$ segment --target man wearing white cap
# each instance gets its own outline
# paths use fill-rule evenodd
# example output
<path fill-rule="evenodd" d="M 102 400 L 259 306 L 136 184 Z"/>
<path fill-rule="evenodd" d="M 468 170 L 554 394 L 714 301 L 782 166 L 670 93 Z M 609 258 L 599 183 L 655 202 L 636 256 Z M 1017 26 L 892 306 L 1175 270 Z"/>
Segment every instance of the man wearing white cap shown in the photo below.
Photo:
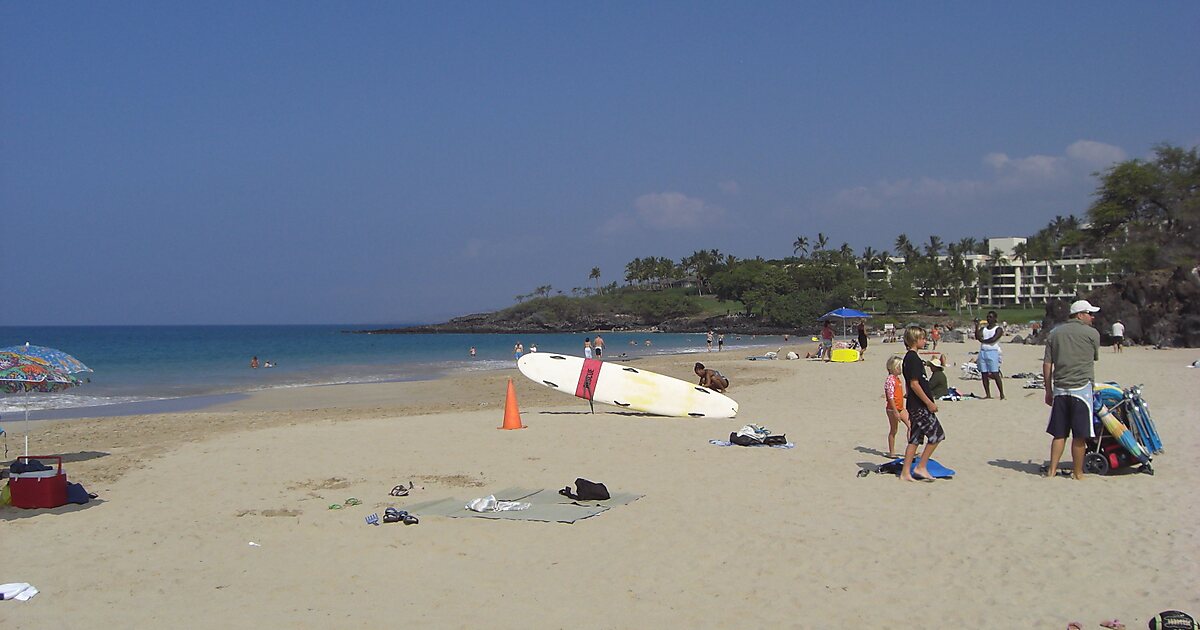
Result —
<path fill-rule="evenodd" d="M 1084 299 L 1071 303 L 1069 320 L 1053 329 L 1047 338 L 1043 363 L 1043 376 L 1046 389 L 1045 403 L 1052 407 L 1047 431 L 1052 437 L 1050 462 L 1046 472 L 1047 477 L 1054 478 L 1069 434 L 1072 438 L 1073 478 L 1082 479 L 1086 440 L 1094 436 L 1092 417 L 1092 391 L 1094 380 L 1094 362 L 1099 360 L 1100 334 L 1092 325 L 1094 314 L 1100 310 Z"/>

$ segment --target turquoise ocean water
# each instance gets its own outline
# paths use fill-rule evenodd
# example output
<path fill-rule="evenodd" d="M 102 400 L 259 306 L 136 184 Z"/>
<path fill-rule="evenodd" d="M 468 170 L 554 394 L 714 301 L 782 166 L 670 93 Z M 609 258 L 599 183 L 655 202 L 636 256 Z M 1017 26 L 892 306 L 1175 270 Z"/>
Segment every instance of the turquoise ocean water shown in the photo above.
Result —
<path fill-rule="evenodd" d="M 512 367 L 514 343 L 536 344 L 539 350 L 581 355 L 584 334 L 435 334 L 391 335 L 348 334 L 342 331 L 365 328 L 360 325 L 322 325 L 318 326 L 134 326 L 0 327 L 0 347 L 26 343 L 53 347 L 72 354 L 93 369 L 87 384 L 61 393 L 0 394 L 0 415 L 6 420 L 28 409 L 39 418 L 104 416 L 119 408 L 122 413 L 150 413 L 169 408 L 148 406 L 151 401 L 197 400 L 270 388 L 430 379 L 454 372 Z M 704 334 L 613 333 L 603 333 L 609 357 L 625 353 L 632 356 L 705 351 Z M 726 351 L 740 351 L 754 345 L 778 344 L 779 339 L 726 336 Z M 278 364 L 273 369 L 250 369 L 251 356 Z M 475 345 L 478 355 L 471 359 L 467 350 Z"/>

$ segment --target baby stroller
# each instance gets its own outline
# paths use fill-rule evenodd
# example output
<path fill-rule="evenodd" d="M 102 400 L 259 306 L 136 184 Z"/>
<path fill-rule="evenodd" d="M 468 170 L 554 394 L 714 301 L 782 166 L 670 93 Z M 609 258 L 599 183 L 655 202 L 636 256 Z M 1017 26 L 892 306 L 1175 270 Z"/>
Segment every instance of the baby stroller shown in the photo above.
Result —
<path fill-rule="evenodd" d="M 1100 383 L 1093 386 L 1093 420 L 1097 437 L 1088 440 L 1087 451 L 1084 460 L 1084 472 L 1092 474 L 1107 475 L 1124 468 L 1138 466 L 1138 472 L 1154 475 L 1151 465 L 1152 455 L 1163 452 L 1162 444 L 1153 421 L 1150 417 L 1147 403 L 1141 398 L 1141 385 L 1123 388 L 1114 383 Z"/>

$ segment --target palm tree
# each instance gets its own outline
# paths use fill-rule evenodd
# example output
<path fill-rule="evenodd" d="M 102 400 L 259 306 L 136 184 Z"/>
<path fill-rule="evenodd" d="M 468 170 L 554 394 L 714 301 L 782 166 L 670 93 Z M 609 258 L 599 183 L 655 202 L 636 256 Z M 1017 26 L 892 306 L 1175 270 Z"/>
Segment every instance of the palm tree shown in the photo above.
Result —
<path fill-rule="evenodd" d="M 601 293 L 600 292 L 600 284 L 601 272 L 599 267 L 593 267 L 589 275 L 589 279 L 596 281 L 597 290 L 597 294 Z"/>
<path fill-rule="evenodd" d="M 827 236 L 819 232 L 818 235 L 817 240 L 814 246 L 814 251 L 818 251 L 823 250 L 828 246 L 829 240 Z"/>
<path fill-rule="evenodd" d="M 862 263 L 865 271 L 869 271 L 874 265 L 879 252 L 868 246 L 864 248 L 864 249 L 861 255 Z"/>
<path fill-rule="evenodd" d="M 934 235 L 930 235 L 928 244 L 925 247 L 927 256 L 932 259 L 937 257 L 941 252 L 943 248 L 943 242 L 941 238 Z"/>
<path fill-rule="evenodd" d="M 903 233 L 898 235 L 895 241 L 895 247 L 899 256 L 904 257 L 906 262 L 910 262 L 914 248 L 909 238 L 906 234 Z"/>
<path fill-rule="evenodd" d="M 807 255 L 809 246 L 809 238 L 802 236 L 796 238 L 793 244 L 793 254 L 798 256 L 803 259 Z"/>

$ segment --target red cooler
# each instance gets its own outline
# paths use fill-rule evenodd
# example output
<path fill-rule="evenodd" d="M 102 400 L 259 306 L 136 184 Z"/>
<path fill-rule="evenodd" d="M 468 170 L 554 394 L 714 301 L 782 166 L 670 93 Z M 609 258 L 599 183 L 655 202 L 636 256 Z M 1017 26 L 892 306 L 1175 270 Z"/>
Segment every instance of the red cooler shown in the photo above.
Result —
<path fill-rule="evenodd" d="M 58 507 L 66 504 L 67 486 L 67 478 L 62 468 L 62 456 L 20 456 L 18 460 L 39 460 L 45 463 L 55 462 L 57 467 L 52 470 L 26 473 L 15 473 L 10 475 L 9 484 L 11 502 L 14 507 L 29 509 Z"/>

